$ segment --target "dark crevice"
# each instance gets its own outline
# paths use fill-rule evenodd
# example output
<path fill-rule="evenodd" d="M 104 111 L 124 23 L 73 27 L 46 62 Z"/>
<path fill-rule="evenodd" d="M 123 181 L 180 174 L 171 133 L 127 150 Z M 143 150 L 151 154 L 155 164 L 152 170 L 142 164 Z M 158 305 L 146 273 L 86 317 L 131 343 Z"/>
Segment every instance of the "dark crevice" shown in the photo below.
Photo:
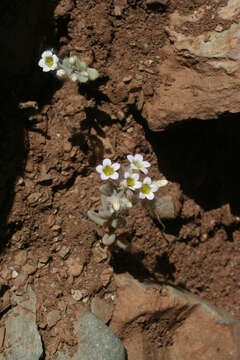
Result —
<path fill-rule="evenodd" d="M 0 192 L 0 251 L 3 249 L 9 239 L 17 229 L 20 223 L 12 222 L 9 216 L 15 197 L 15 184 L 17 179 L 24 176 L 24 171 L 28 150 L 27 146 L 28 142 L 26 128 L 28 115 L 27 112 L 19 108 L 19 103 L 30 99 L 38 102 L 39 108 L 50 102 L 52 95 L 59 83 L 50 76 L 52 75 L 43 74 L 38 65 L 39 58 L 41 54 L 49 45 L 57 43 L 54 30 L 53 12 L 59 1 L 55 0 L 49 2 L 46 0 L 36 0 L 33 4 L 25 0 L 20 2 L 16 0 L 10 1 L 2 0 L 0 6 L 2 11 L 0 17 L 2 21 L 0 22 L 2 55 L 0 59 L 0 65 L 3 70 L 1 87 L 2 93 L 0 115 L 1 124 L 0 131 L 0 144 L 1 154 L 0 165 L 1 169 Z M 31 129 L 40 132 L 41 130 Z"/>
<path fill-rule="evenodd" d="M 191 119 L 171 126 L 162 132 L 154 132 L 149 129 L 146 121 L 136 109 L 132 106 L 131 111 L 137 122 L 143 126 L 146 136 L 157 156 L 160 169 L 169 181 L 179 183 L 184 193 L 195 201 L 206 210 L 210 210 L 220 207 L 225 204 L 229 203 L 233 214 L 240 215 L 240 200 L 238 167 L 240 150 L 239 149 L 240 114 L 224 114 L 217 119 L 205 120 Z"/>
<path fill-rule="evenodd" d="M 70 15 L 67 15 L 63 17 L 59 17 L 57 20 L 57 25 L 58 31 L 57 36 L 59 42 L 60 40 L 60 39 L 65 37 L 66 38 L 69 40 L 71 39 L 68 32 L 68 26 L 70 19 Z"/>

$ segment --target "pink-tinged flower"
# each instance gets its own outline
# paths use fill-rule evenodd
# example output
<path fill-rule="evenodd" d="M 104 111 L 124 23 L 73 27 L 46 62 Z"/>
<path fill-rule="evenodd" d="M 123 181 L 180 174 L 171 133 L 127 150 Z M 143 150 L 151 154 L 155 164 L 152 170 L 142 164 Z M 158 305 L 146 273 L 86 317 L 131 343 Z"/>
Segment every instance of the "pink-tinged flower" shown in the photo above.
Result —
<path fill-rule="evenodd" d="M 140 199 L 144 199 L 146 198 L 149 200 L 153 200 L 154 196 L 154 191 L 155 193 L 158 189 L 159 188 L 157 184 L 153 183 L 150 177 L 146 177 L 143 181 L 142 186 L 141 186 L 139 195 Z"/>
<path fill-rule="evenodd" d="M 139 171 L 141 171 L 145 174 L 149 173 L 148 172 L 147 168 L 151 166 L 151 164 L 147 161 L 143 161 L 143 156 L 140 154 L 136 154 L 135 156 L 131 155 L 128 155 L 127 157 L 130 163 L 130 165 L 131 169 Z"/>
<path fill-rule="evenodd" d="M 132 190 L 135 190 L 141 188 L 142 184 L 139 180 L 138 182 L 139 176 L 139 174 L 137 173 L 133 173 L 125 172 L 124 176 L 124 180 L 122 182 L 122 186 L 123 184 L 124 188 L 128 188 Z"/>
<path fill-rule="evenodd" d="M 114 163 L 113 165 L 110 159 L 104 159 L 102 165 L 98 165 L 96 168 L 96 171 L 101 175 L 101 179 L 104 180 L 111 179 L 115 180 L 118 179 L 119 175 L 116 171 L 120 168 L 120 164 L 118 163 Z"/>
<path fill-rule="evenodd" d="M 54 70 L 58 67 L 57 66 L 59 59 L 51 50 L 47 50 L 42 53 L 40 61 L 38 63 L 39 66 L 42 67 L 43 71 L 46 72 Z"/>

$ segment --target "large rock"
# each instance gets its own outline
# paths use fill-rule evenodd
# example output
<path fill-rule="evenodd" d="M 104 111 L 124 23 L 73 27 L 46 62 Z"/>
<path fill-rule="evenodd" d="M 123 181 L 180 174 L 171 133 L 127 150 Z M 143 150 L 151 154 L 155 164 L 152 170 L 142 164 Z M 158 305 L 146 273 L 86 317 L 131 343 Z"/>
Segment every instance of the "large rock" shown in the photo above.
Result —
<path fill-rule="evenodd" d="M 26 292 L 23 296 L 16 296 L 14 299 L 18 304 L 15 308 L 8 312 L 5 324 L 6 328 L 5 341 L 5 345 L 4 360 L 38 360 L 42 357 L 43 351 L 41 339 L 37 329 L 36 320 L 36 297 L 34 292 L 29 287 Z"/>
<path fill-rule="evenodd" d="M 127 274 L 114 276 L 118 287 L 116 305 L 111 324 L 113 331 L 121 337 L 128 353 L 128 360 L 146 360 L 153 359 L 176 360 L 240 360 L 240 322 L 229 314 L 209 304 L 198 297 L 184 291 L 180 291 L 170 286 L 162 286 L 153 283 L 145 284 L 139 282 Z"/>
<path fill-rule="evenodd" d="M 77 351 L 73 356 L 74 357 L 70 357 L 65 353 L 59 352 L 57 360 L 121 360 L 125 360 L 125 351 L 123 346 L 121 342 L 107 326 L 93 314 L 90 312 L 83 312 L 78 318 L 75 324 L 75 328 L 78 336 L 79 347 Z"/>
<path fill-rule="evenodd" d="M 165 51 L 168 56 L 165 61 L 158 66 L 157 70 L 162 81 L 160 86 L 155 89 L 154 98 L 144 104 L 143 114 L 147 120 L 150 128 L 155 131 L 161 130 L 170 124 L 180 121 L 193 118 L 206 119 L 216 118 L 221 114 L 228 112 L 235 113 L 240 111 L 239 93 L 240 65 L 240 24 L 235 21 L 240 14 L 240 8 L 238 2 L 234 0 L 229 0 L 226 6 L 218 5 L 215 10 L 206 4 L 189 15 L 184 16 L 176 11 L 170 17 L 168 31 L 171 44 L 166 46 Z M 210 10 L 213 18 L 219 18 L 214 29 L 209 30 L 208 20 Z M 218 25 L 222 21 L 224 25 L 227 21 L 227 26 Z"/>

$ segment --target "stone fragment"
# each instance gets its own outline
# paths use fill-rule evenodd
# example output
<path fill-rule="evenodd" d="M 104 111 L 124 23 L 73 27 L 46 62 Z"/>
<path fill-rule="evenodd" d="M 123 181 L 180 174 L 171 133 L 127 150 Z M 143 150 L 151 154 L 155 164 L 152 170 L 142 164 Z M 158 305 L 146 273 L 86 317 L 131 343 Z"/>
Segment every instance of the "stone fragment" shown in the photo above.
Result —
<path fill-rule="evenodd" d="M 46 255 L 45 256 L 41 256 L 39 259 L 39 262 L 43 264 L 47 264 L 49 260 L 50 257 Z"/>
<path fill-rule="evenodd" d="M 129 74 L 129 75 L 124 76 L 122 80 L 124 83 L 129 83 L 132 79 L 132 75 Z"/>
<path fill-rule="evenodd" d="M 115 6 L 114 9 L 114 14 L 116 17 L 120 17 L 122 13 L 121 8 L 119 6 Z"/>
<path fill-rule="evenodd" d="M 68 152 L 67 153 L 71 151 L 72 149 L 72 145 L 69 141 L 65 141 L 63 145 L 64 152 Z"/>
<path fill-rule="evenodd" d="M 83 312 L 78 318 L 75 324 L 75 326 L 79 340 L 79 348 L 72 358 L 72 360 L 114 360 L 125 360 L 125 351 L 123 346 L 121 342 L 107 326 L 100 320 L 94 315 L 90 312 Z"/>
<path fill-rule="evenodd" d="M 111 318 L 113 312 L 114 306 L 113 304 L 110 304 L 103 299 L 97 296 L 95 296 L 92 301 L 91 304 L 91 312 L 96 316 L 102 321 L 106 324 Z"/>
<path fill-rule="evenodd" d="M 33 193 L 28 196 L 28 200 L 31 205 L 35 204 L 40 198 L 41 197 L 41 193 L 39 192 L 35 192 Z"/>
<path fill-rule="evenodd" d="M 36 101 L 28 101 L 24 102 L 19 102 L 18 106 L 20 110 L 21 109 L 30 109 L 37 110 L 39 109 L 38 104 Z"/>
<path fill-rule="evenodd" d="M 14 279 L 18 277 L 19 273 L 15 270 L 13 270 L 12 273 L 12 278 Z"/>
<path fill-rule="evenodd" d="M 125 115 L 123 111 L 121 110 L 120 109 L 117 113 L 117 116 L 118 120 L 123 121 L 125 119 Z"/>
<path fill-rule="evenodd" d="M 177 359 L 192 360 L 238 360 L 240 357 L 240 321 L 222 310 L 217 308 L 196 296 L 183 290 L 181 291 L 170 286 L 151 283 L 141 283 L 126 273 L 119 275 L 115 275 L 115 280 L 118 288 L 114 311 L 111 322 L 111 329 L 122 338 L 128 354 L 128 360 L 140 359 L 141 360 L 156 359 L 173 360 Z M 159 342 L 149 341 L 149 339 L 159 339 Z M 167 345 L 171 343 L 171 347 Z"/>
<path fill-rule="evenodd" d="M 180 208 L 180 204 L 178 200 L 173 200 L 172 196 L 168 195 L 166 195 L 159 197 L 155 197 L 151 202 L 147 201 L 143 201 L 143 205 L 151 211 L 152 211 L 153 215 L 160 219 L 175 219 L 177 216 Z"/>
<path fill-rule="evenodd" d="M 20 251 L 15 255 L 14 262 L 16 265 L 21 266 L 25 265 L 25 264 L 27 260 L 27 252 L 22 250 L 18 250 Z"/>
<path fill-rule="evenodd" d="M 58 253 L 60 257 L 65 258 L 66 258 L 70 251 L 70 249 L 64 245 L 65 246 L 62 246 Z"/>
<path fill-rule="evenodd" d="M 113 268 L 111 267 L 107 267 L 109 268 L 104 269 L 100 276 L 101 281 L 103 286 L 106 287 L 109 283 L 112 277 L 113 273 Z"/>
<path fill-rule="evenodd" d="M 29 275 L 33 274 L 37 269 L 37 265 L 27 264 L 25 264 L 22 268 L 23 273 Z"/>
<path fill-rule="evenodd" d="M 8 313 L 6 320 L 6 329 L 5 342 L 9 345 L 4 351 L 4 360 L 38 360 L 43 356 L 43 351 L 41 339 L 37 329 L 36 320 L 36 298 L 34 293 L 29 287 L 26 293 L 22 296 L 15 296 L 14 298 L 18 305 L 10 311 Z"/>
<path fill-rule="evenodd" d="M 68 269 L 69 275 L 76 277 L 80 276 L 80 275 L 82 272 L 83 268 L 83 264 L 81 264 L 81 262 L 80 258 L 69 258 L 66 262 L 67 267 L 68 265 Z"/>
<path fill-rule="evenodd" d="M 106 248 L 102 248 L 98 242 L 95 247 L 93 249 L 93 254 L 94 260 L 98 263 L 99 263 L 107 259 L 108 256 Z"/>
<path fill-rule="evenodd" d="M 14 283 L 15 286 L 18 287 L 24 284 L 27 280 L 28 276 L 25 274 L 19 274 L 15 280 Z"/>
<path fill-rule="evenodd" d="M 87 297 L 88 293 L 89 292 L 85 289 L 80 289 L 82 290 L 78 289 L 72 289 L 71 292 L 72 296 L 74 300 L 79 301 L 86 297 Z"/>
<path fill-rule="evenodd" d="M 53 310 L 48 313 L 46 319 L 47 317 L 47 324 L 49 328 L 50 328 L 56 325 L 56 323 L 60 320 L 61 316 L 59 311 L 57 310 Z"/>
<path fill-rule="evenodd" d="M 199 27 L 207 17 L 207 10 L 205 5 L 184 16 L 177 11 L 171 14 L 167 30 L 172 43 L 164 48 L 168 54 L 168 58 L 156 66 L 156 72 L 164 78 L 160 85 L 154 89 L 153 98 L 144 103 L 142 115 L 146 118 L 150 129 L 154 131 L 161 131 L 171 124 L 188 119 L 214 119 L 227 112 L 234 113 L 240 112 L 239 94 L 240 46 L 239 48 L 240 24 L 234 20 L 239 14 L 239 6 L 235 0 L 229 0 L 226 6 L 218 8 L 213 16 L 219 17 L 219 22 L 228 20 L 229 26 L 222 29 L 218 27 L 210 31 L 201 31 L 200 35 L 194 35 L 192 31 L 182 31 L 192 25 L 193 29 Z M 197 67 L 191 66 L 186 59 L 191 59 L 191 64 L 196 63 Z"/>
<path fill-rule="evenodd" d="M 0 272 L 1 278 L 2 278 L 6 280 L 10 280 L 11 278 L 11 270 L 6 267 L 5 267 L 1 269 L 1 274 Z"/>

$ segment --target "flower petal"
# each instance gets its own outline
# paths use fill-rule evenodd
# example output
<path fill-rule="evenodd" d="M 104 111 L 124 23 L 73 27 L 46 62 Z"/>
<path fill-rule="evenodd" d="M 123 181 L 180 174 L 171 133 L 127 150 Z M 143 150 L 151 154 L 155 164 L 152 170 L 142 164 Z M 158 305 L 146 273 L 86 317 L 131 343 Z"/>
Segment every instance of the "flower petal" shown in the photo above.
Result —
<path fill-rule="evenodd" d="M 143 199 L 147 196 L 141 192 L 139 194 L 139 198 L 142 199 Z"/>
<path fill-rule="evenodd" d="M 43 52 L 41 56 L 43 57 L 41 58 L 49 57 L 47 56 L 52 56 L 53 55 L 52 51 L 48 50 L 47 50 Z"/>
<path fill-rule="evenodd" d="M 120 164 L 119 163 L 115 163 L 111 165 L 113 166 L 111 167 L 115 170 L 113 171 L 117 171 L 120 167 Z"/>
<path fill-rule="evenodd" d="M 147 168 L 151 166 L 151 164 L 147 161 L 143 161 L 142 163 L 143 167 Z"/>
<path fill-rule="evenodd" d="M 127 171 L 125 171 L 124 176 L 124 177 L 126 180 L 129 176 L 130 178 L 130 173 Z"/>
<path fill-rule="evenodd" d="M 98 165 L 96 168 L 96 171 L 101 174 L 103 171 L 103 166 L 102 165 Z"/>
<path fill-rule="evenodd" d="M 154 196 L 155 195 L 151 192 L 148 194 L 146 194 L 147 199 L 149 200 L 153 200 Z"/>
<path fill-rule="evenodd" d="M 42 59 L 40 59 L 38 63 L 39 66 L 43 68 L 44 66 L 44 60 Z"/>
<path fill-rule="evenodd" d="M 52 70 L 48 67 L 44 66 L 43 68 L 43 72 L 48 72 Z"/>
<path fill-rule="evenodd" d="M 119 178 L 119 174 L 116 172 L 110 176 L 111 179 L 116 180 Z"/>
<path fill-rule="evenodd" d="M 60 60 L 59 59 L 54 53 L 53 56 L 52 55 L 54 62 L 55 63 L 56 63 Z"/>
<path fill-rule="evenodd" d="M 136 165 L 135 166 L 132 162 L 130 165 L 130 169 L 138 170 L 139 172 L 139 170 Z"/>
<path fill-rule="evenodd" d="M 134 189 L 138 189 L 141 188 L 142 184 L 140 181 L 136 181 L 134 188 Z"/>
<path fill-rule="evenodd" d="M 149 186 L 152 182 L 151 178 L 149 177 L 145 177 L 145 179 L 143 181 L 144 184 L 149 184 Z"/>
<path fill-rule="evenodd" d="M 107 180 L 109 177 L 104 174 L 105 173 L 101 173 L 101 179 L 103 180 Z"/>
<path fill-rule="evenodd" d="M 134 158 L 135 162 L 136 161 L 142 162 L 143 160 L 143 156 L 140 154 L 136 154 Z"/>
<path fill-rule="evenodd" d="M 148 172 L 148 170 L 147 169 L 143 167 L 144 168 L 139 169 L 146 175 Z"/>
<path fill-rule="evenodd" d="M 157 184 L 152 184 L 151 187 L 151 191 L 154 192 L 158 191 L 159 188 Z"/>
<path fill-rule="evenodd" d="M 110 159 L 106 158 L 103 160 L 103 166 L 111 166 L 112 164 Z"/>
<path fill-rule="evenodd" d="M 127 155 L 127 158 L 131 164 L 133 162 L 134 158 L 132 155 Z"/>
<path fill-rule="evenodd" d="M 127 182 L 128 181 L 124 180 L 120 183 L 126 188 L 128 187 Z"/>
<path fill-rule="evenodd" d="M 131 177 L 135 180 L 137 181 L 139 178 L 139 174 L 138 173 L 135 173 L 131 174 Z"/>

